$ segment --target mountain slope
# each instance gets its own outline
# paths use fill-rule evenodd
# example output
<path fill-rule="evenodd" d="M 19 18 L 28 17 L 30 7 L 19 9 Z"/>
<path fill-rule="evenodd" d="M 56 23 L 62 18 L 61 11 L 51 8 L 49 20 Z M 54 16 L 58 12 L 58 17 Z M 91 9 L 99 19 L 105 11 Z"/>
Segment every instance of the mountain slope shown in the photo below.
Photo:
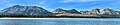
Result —
<path fill-rule="evenodd" d="M 5 15 L 12 14 L 16 14 L 29 15 L 50 15 L 51 13 L 44 9 L 40 7 L 34 6 L 24 6 L 18 5 L 14 5 L 14 6 L 7 8 L 6 8 L 0 12 L 2 12 L 2 14 L 7 14 Z"/>
<path fill-rule="evenodd" d="M 77 10 L 73 9 L 69 10 L 64 10 L 60 8 L 57 9 L 51 12 L 54 13 L 65 14 L 80 14 Z"/>

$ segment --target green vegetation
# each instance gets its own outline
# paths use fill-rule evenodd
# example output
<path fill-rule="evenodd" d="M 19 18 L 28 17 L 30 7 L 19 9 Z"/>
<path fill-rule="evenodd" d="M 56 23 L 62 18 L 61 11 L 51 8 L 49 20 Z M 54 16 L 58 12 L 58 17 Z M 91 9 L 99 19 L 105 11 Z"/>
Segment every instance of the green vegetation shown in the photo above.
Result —
<path fill-rule="evenodd" d="M 48 16 L 50 15 L 46 16 L 42 16 L 32 15 L 20 15 L 16 14 L 12 14 L 10 15 L 0 15 L 1 18 L 7 18 L 5 17 L 10 18 L 97 18 L 95 17 L 87 17 L 81 16 L 83 17 L 75 16 Z"/>
<path fill-rule="evenodd" d="M 112 16 L 112 15 L 107 16 L 109 15 L 101 15 L 101 17 L 97 17 L 91 16 L 92 17 L 82 16 L 65 16 L 67 15 L 59 16 L 48 16 L 50 15 L 46 16 L 42 16 L 32 15 L 25 15 L 15 14 L 12 14 L 8 15 L 0 15 L 0 18 L 119 18 L 120 16 L 116 15 Z"/>

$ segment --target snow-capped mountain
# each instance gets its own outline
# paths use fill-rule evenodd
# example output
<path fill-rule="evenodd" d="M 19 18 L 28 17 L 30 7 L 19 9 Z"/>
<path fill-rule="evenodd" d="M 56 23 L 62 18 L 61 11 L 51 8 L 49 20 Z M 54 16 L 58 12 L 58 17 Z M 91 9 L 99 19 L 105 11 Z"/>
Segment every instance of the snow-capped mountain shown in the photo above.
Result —
<path fill-rule="evenodd" d="M 99 14 L 101 12 L 99 10 L 101 9 L 93 9 L 89 12 L 91 12 L 91 14 Z"/>
<path fill-rule="evenodd" d="M 69 10 L 64 10 L 60 8 L 57 9 L 51 12 L 54 13 L 65 14 L 80 14 L 77 10 L 73 9 Z"/>
<path fill-rule="evenodd" d="M 111 9 L 107 8 L 104 8 L 98 11 L 100 11 L 100 14 L 112 15 L 118 15 L 118 12 L 115 11 Z"/>
<path fill-rule="evenodd" d="M 116 11 L 108 8 L 97 9 L 93 9 L 90 11 L 82 11 L 78 12 L 78 11 L 74 9 L 68 10 L 66 10 L 59 8 L 51 12 L 46 10 L 41 7 L 35 6 L 24 6 L 18 5 L 14 5 L 14 6 L 6 8 L 0 11 L 0 14 L 5 14 L 3 15 L 12 14 L 16 14 L 29 15 L 53 15 L 57 13 L 58 14 L 94 14 L 107 15 L 120 15 L 120 11 Z"/>
<path fill-rule="evenodd" d="M 91 14 L 91 12 L 89 11 L 80 11 L 81 14 Z"/>
<path fill-rule="evenodd" d="M 91 12 L 92 14 L 96 14 L 107 15 L 120 15 L 120 11 L 116 11 L 108 8 L 104 8 L 100 9 L 92 9 Z"/>
<path fill-rule="evenodd" d="M 51 14 L 51 13 L 44 9 L 40 7 L 36 6 L 24 6 L 18 5 L 14 5 L 14 6 L 7 8 L 6 8 L 3 10 L 1 10 L 2 15 L 3 14 L 17 14 L 30 15 L 47 15 Z"/>

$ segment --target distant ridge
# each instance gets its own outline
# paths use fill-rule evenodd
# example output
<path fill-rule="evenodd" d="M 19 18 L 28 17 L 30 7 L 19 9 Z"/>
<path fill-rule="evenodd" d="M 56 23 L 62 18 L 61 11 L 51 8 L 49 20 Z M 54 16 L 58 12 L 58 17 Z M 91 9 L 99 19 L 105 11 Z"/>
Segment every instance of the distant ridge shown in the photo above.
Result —
<path fill-rule="evenodd" d="M 10 15 L 15 14 L 16 16 L 16 14 L 20 15 L 18 14 L 23 15 L 29 15 L 42 16 L 84 16 L 82 17 L 87 16 L 93 17 L 91 16 L 95 17 L 94 16 L 102 17 L 103 16 L 108 17 L 112 16 L 110 17 L 120 17 L 120 11 L 113 10 L 108 8 L 102 8 L 98 9 L 97 7 L 97 9 L 93 9 L 90 11 L 77 11 L 76 9 L 66 10 L 65 10 L 61 8 L 59 8 L 51 12 L 44 9 L 44 8 L 36 6 L 25 6 L 19 5 L 16 5 L 9 7 L 2 10 L 0 12 L 1 15 Z"/>
<path fill-rule="evenodd" d="M 1 11 L 2 14 L 22 14 L 31 15 L 29 14 L 34 15 L 47 14 L 52 13 L 65 14 L 103 14 L 112 15 L 112 14 L 116 15 L 120 15 L 120 11 L 118 11 L 107 8 L 98 9 L 97 7 L 97 9 L 93 9 L 90 11 L 84 11 L 80 12 L 82 11 L 78 12 L 76 9 L 66 10 L 65 10 L 61 8 L 59 8 L 51 12 L 44 9 L 44 8 L 36 6 L 26 6 L 18 5 L 14 5 L 14 6 L 6 8 L 2 10 Z"/>
<path fill-rule="evenodd" d="M 66 10 L 59 8 L 57 9 L 51 12 L 54 12 L 52 13 L 64 14 L 79 14 L 81 13 L 74 9 L 68 10 Z"/>
<path fill-rule="evenodd" d="M 95 14 L 107 15 L 120 15 L 120 11 L 113 10 L 108 8 L 103 8 L 101 9 L 93 9 L 90 11 L 88 11 L 88 14 Z M 84 14 L 83 12 L 82 14 Z M 89 13 L 89 12 L 90 12 L 91 13 Z"/>

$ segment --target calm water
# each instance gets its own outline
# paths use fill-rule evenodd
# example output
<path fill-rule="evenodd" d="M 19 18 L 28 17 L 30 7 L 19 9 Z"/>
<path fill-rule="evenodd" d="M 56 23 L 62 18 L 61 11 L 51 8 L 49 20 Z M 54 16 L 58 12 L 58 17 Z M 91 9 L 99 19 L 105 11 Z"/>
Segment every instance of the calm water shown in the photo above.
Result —
<path fill-rule="evenodd" d="M 0 25 L 120 25 L 120 18 L 73 18 L 71 19 L 0 19 Z"/>

